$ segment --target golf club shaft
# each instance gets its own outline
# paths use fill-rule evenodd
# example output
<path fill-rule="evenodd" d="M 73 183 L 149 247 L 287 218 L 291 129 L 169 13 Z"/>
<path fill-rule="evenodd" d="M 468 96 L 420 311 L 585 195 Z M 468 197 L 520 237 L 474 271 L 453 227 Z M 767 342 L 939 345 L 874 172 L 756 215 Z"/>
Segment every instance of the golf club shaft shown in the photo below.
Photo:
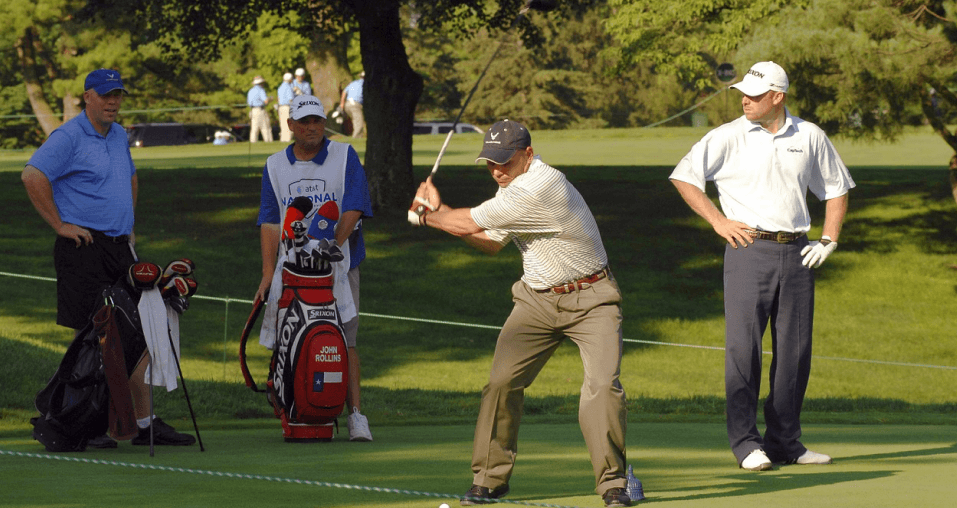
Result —
<path fill-rule="evenodd" d="M 451 128 L 442 146 L 432 169 L 430 175 L 435 175 L 439 167 L 442 158 L 449 144 L 459 122 L 466 108 L 491 65 L 502 49 L 506 41 L 503 39 L 500 43 L 473 86 L 454 121 Z M 528 11 L 532 2 L 528 2 L 520 11 L 518 15 L 508 28 L 505 33 L 507 33 L 518 24 Z"/>
<path fill-rule="evenodd" d="M 168 333 L 167 335 L 172 353 L 182 385 L 184 394 L 191 417 L 194 428 L 201 452 L 205 450 L 201 438 L 193 409 L 190 401 L 184 377 L 182 372 L 178 354 L 173 342 L 172 338 Z"/>

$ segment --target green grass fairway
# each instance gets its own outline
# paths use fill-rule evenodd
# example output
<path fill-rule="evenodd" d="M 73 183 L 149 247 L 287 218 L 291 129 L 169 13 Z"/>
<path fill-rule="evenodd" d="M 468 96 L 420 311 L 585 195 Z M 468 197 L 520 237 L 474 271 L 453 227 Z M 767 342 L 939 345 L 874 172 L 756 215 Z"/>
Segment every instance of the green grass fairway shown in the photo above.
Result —
<path fill-rule="evenodd" d="M 455 496 L 469 488 L 472 432 L 499 328 L 511 310 L 510 286 L 521 274 L 520 254 L 512 246 L 491 258 L 438 231 L 408 226 L 404 210 L 380 210 L 365 226 L 368 256 L 363 265 L 359 349 L 362 365 L 362 412 L 369 417 L 374 443 L 348 443 L 344 417 L 339 442 L 313 445 L 283 444 L 280 427 L 264 397 L 244 387 L 237 360 L 239 337 L 262 273 L 257 221 L 262 164 L 282 143 L 134 149 L 140 184 L 136 231 L 139 257 L 161 264 L 183 256 L 196 260 L 199 291 L 181 322 L 183 370 L 206 448 L 161 448 L 153 459 L 146 448 L 123 443 L 118 450 L 91 450 L 54 461 L 31 436 L 35 396 L 54 372 L 73 334 L 55 325 L 56 299 L 52 253 L 54 234 L 30 205 L 19 177 L 29 154 L 0 154 L 0 247 L 3 256 L 0 308 L 0 507 L 393 507 L 432 508 L 455 499 L 380 491 L 390 489 Z M 621 380 L 628 396 L 628 453 L 652 505 L 672 507 L 951 507 L 957 494 L 957 312 L 957 213 L 946 170 L 950 149 L 927 129 L 910 130 L 898 143 L 868 144 L 836 143 L 856 182 L 838 250 L 817 273 L 813 369 L 802 416 L 806 446 L 837 458 L 832 466 L 786 466 L 764 474 L 739 471 L 729 450 L 724 425 L 722 240 L 682 202 L 667 176 L 705 129 L 631 129 L 623 130 L 533 132 L 534 149 L 566 174 L 591 206 L 622 293 L 624 346 Z M 508 502 L 600 508 L 577 417 L 582 371 L 579 350 L 569 343 L 560 346 L 526 394 L 518 462 Z M 482 136 L 455 135 L 436 180 L 446 203 L 473 207 L 496 192 L 485 168 L 473 163 Z M 156 390 L 156 413 L 182 431 L 193 432 L 182 391 Z M 426 177 L 445 136 L 416 136 L 413 147 L 416 181 Z M 269 358 L 253 334 L 247 351 L 255 379 L 263 383 Z M 820 235 L 824 206 L 811 197 L 812 239 Z M 766 396 L 770 356 L 765 356 L 761 397 Z M 354 143 L 362 157 L 366 143 Z"/>
<path fill-rule="evenodd" d="M 257 507 L 361 507 L 436 508 L 442 501 L 458 507 L 455 497 L 469 487 L 472 426 L 378 427 L 374 443 L 351 443 L 291 444 L 282 442 L 277 421 L 271 427 L 203 432 L 206 453 L 197 448 L 159 448 L 151 459 L 147 448 L 121 443 L 120 449 L 58 455 L 72 460 L 54 460 L 28 440 L 7 432 L 0 437 L 0 493 L 0 506 L 65 507 L 161 506 L 182 508 Z M 745 506 L 804 507 L 814 506 L 855 507 L 899 506 L 934 507 L 952 506 L 957 465 L 957 446 L 953 426 L 805 426 L 806 442 L 814 449 L 834 455 L 835 463 L 828 466 L 778 466 L 771 472 L 755 473 L 737 469 L 726 445 L 723 424 L 634 424 L 629 426 L 629 459 L 644 487 L 646 504 L 680 508 L 738 508 Z M 519 454 L 507 501 L 520 504 L 589 507 L 602 507 L 601 501 L 592 491 L 594 482 L 581 435 L 576 424 L 526 424 L 521 430 Z M 187 428 L 190 422 L 181 420 L 176 426 Z"/>

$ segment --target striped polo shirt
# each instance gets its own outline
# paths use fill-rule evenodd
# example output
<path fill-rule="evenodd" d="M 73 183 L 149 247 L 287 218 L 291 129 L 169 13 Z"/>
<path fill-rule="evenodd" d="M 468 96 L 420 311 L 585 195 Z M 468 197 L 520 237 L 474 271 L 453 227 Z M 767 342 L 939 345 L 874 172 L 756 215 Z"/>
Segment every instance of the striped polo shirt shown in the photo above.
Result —
<path fill-rule="evenodd" d="M 470 210 L 472 218 L 484 230 L 490 239 L 504 245 L 511 239 L 519 249 L 523 259 L 523 281 L 534 289 L 545 289 L 577 280 L 597 272 L 607 265 L 607 256 L 593 215 L 577 189 L 569 183 L 564 174 L 541 161 L 536 155 L 527 172 L 512 180 L 507 187 L 500 188 L 493 198 Z"/>

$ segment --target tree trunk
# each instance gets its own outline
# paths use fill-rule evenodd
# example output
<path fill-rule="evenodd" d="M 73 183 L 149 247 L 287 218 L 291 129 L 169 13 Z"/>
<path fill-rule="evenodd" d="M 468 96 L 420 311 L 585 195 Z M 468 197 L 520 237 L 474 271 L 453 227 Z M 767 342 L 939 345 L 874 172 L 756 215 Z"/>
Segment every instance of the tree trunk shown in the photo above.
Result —
<path fill-rule="evenodd" d="M 937 113 L 933 107 L 929 92 L 922 92 L 920 101 L 923 112 L 930 125 L 953 150 L 957 152 L 957 135 L 949 131 L 943 120 Z M 932 80 L 928 80 L 928 84 L 936 90 L 940 97 L 953 105 L 957 106 L 957 95 L 942 86 L 939 82 Z M 957 153 L 949 161 L 949 180 L 952 190 L 952 196 L 957 203 Z"/>
<path fill-rule="evenodd" d="M 81 111 L 80 104 L 80 98 L 74 96 L 72 92 L 67 92 L 63 99 L 63 121 L 64 123 L 77 116 L 78 116 Z"/>
<path fill-rule="evenodd" d="M 351 34 L 346 34 L 333 45 L 329 45 L 318 31 L 313 37 L 312 46 L 306 58 L 305 67 L 312 83 L 313 92 L 322 103 L 328 115 L 338 106 L 342 88 L 348 84 L 349 72 L 346 50 Z"/>
<path fill-rule="evenodd" d="M 49 104 L 44 97 L 42 85 L 36 73 L 36 58 L 34 44 L 36 36 L 34 27 L 28 27 L 16 41 L 16 48 L 19 61 L 29 102 L 41 128 L 48 137 L 60 124 Z"/>
<path fill-rule="evenodd" d="M 388 214 L 405 213 L 414 192 L 412 165 L 412 129 L 415 107 L 423 89 L 423 79 L 411 69 L 401 37 L 398 0 L 350 0 L 360 26 L 360 47 L 365 75 L 363 95 L 363 108 L 368 136 L 365 164 L 374 209 Z"/>

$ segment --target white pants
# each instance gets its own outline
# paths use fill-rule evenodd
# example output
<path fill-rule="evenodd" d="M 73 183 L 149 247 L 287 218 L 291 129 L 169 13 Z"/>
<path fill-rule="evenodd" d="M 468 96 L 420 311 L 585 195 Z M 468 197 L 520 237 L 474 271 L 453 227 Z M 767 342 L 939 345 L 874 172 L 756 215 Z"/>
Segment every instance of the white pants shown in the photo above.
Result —
<path fill-rule="evenodd" d="M 281 131 L 280 136 L 280 141 L 284 142 L 288 142 L 292 141 L 292 132 L 289 128 L 288 123 L 290 112 L 290 105 L 280 105 L 278 108 L 279 123 Z"/>
<path fill-rule="evenodd" d="M 273 142 L 271 125 L 267 111 L 262 107 L 253 107 L 250 111 L 250 142 L 254 143 L 258 141 L 260 131 L 264 142 Z"/>

